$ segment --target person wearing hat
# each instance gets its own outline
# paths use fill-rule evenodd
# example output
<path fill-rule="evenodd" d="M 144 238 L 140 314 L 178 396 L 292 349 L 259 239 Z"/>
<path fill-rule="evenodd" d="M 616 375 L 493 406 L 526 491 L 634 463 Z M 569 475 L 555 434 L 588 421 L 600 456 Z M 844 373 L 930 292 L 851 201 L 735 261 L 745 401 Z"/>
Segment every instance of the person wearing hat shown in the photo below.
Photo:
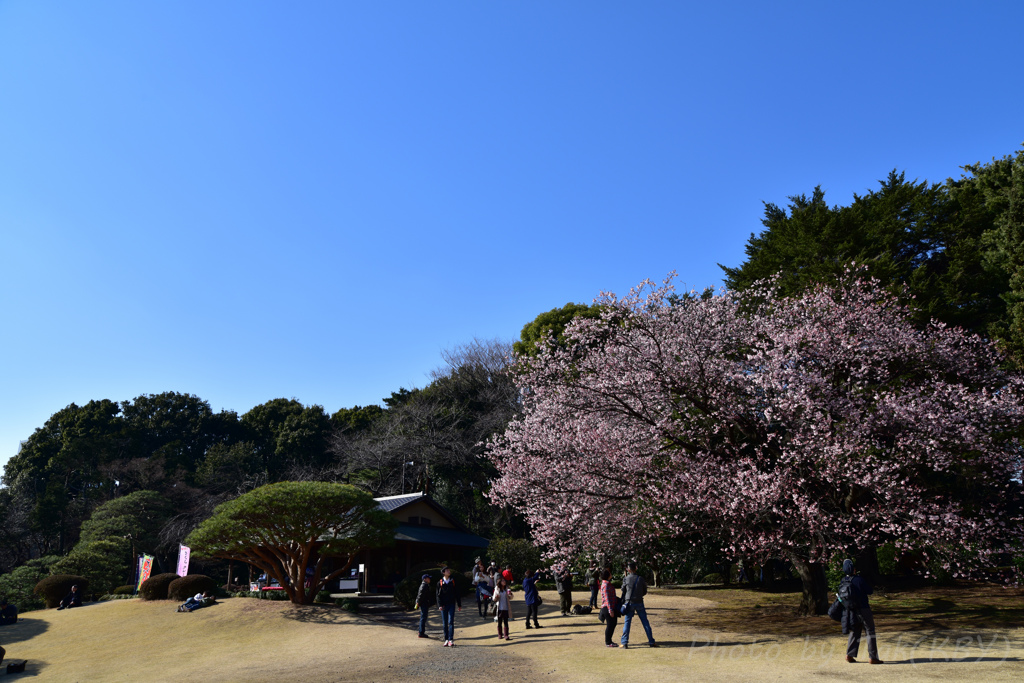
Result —
<path fill-rule="evenodd" d="M 843 575 L 852 577 L 850 584 L 852 596 L 855 606 L 849 609 L 850 614 L 843 621 L 843 634 L 849 633 L 846 661 L 850 663 L 855 663 L 858 654 L 862 630 L 867 632 L 867 645 L 870 664 L 883 664 L 878 652 L 873 615 L 869 605 L 868 596 L 873 593 L 873 588 L 863 577 L 855 575 L 854 562 L 850 559 L 846 559 L 843 564 Z"/>
<path fill-rule="evenodd" d="M 416 607 L 420 610 L 419 631 L 418 638 L 428 638 L 425 632 L 427 622 L 430 608 L 434 605 L 436 599 L 434 593 L 430 587 L 430 582 L 431 578 L 429 574 L 423 574 L 421 578 L 421 584 L 418 591 L 416 603 Z"/>

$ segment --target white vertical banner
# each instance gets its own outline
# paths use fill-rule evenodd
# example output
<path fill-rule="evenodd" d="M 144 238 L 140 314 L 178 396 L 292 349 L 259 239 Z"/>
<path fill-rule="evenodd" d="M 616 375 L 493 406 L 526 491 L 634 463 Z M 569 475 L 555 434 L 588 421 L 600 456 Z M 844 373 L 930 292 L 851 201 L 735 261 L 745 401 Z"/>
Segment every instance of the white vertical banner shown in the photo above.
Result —
<path fill-rule="evenodd" d="M 190 556 L 190 548 L 183 545 L 179 545 L 179 549 L 177 567 L 177 574 L 182 577 L 187 575 L 188 571 Z"/>

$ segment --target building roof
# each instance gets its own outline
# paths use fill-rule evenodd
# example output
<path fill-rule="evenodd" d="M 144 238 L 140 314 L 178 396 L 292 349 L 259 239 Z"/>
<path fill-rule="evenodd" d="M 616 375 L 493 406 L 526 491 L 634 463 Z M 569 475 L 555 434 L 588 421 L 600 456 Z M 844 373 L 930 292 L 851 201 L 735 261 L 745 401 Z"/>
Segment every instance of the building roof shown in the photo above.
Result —
<path fill-rule="evenodd" d="M 375 498 L 378 503 L 380 508 L 386 511 L 391 512 L 408 504 L 428 497 L 423 491 L 414 493 Z"/>
<path fill-rule="evenodd" d="M 395 534 L 395 540 L 410 541 L 435 544 L 460 546 L 476 548 L 485 548 L 489 546 L 489 540 L 473 534 L 452 529 L 437 527 L 428 527 L 409 525 L 399 525 Z"/>
<path fill-rule="evenodd" d="M 377 498 L 373 499 L 378 502 L 380 508 L 390 513 L 394 513 L 406 506 L 421 500 L 426 503 L 441 515 L 459 531 L 470 534 L 470 530 L 440 504 L 423 491 L 414 493 Z"/>

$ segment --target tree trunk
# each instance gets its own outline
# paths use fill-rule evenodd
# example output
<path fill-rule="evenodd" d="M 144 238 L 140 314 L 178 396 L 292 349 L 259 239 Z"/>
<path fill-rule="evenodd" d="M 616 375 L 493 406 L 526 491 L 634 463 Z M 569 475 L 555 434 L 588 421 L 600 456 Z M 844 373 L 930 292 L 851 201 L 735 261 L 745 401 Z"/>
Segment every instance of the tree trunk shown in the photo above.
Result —
<path fill-rule="evenodd" d="M 802 583 L 802 601 L 796 612 L 802 615 L 822 615 L 827 613 L 828 607 L 828 588 L 824 565 L 820 563 L 812 563 L 802 557 L 791 554 L 790 559 Z"/>
<path fill-rule="evenodd" d="M 762 589 L 768 592 L 772 592 L 776 589 L 775 582 L 775 567 L 776 561 L 774 558 L 770 558 L 763 561 L 761 565 L 761 585 Z"/>
<path fill-rule="evenodd" d="M 881 580 L 877 554 L 877 546 L 872 545 L 863 549 L 855 558 L 855 565 L 858 573 L 864 578 L 873 586 L 880 586 Z"/>

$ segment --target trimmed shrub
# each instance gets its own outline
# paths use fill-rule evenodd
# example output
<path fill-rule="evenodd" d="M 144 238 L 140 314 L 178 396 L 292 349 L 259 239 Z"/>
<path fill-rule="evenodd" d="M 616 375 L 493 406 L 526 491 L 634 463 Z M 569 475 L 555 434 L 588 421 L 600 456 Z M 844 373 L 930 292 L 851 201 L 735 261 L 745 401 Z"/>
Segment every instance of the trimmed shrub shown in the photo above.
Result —
<path fill-rule="evenodd" d="M 422 581 L 422 574 L 429 574 L 431 578 L 431 590 L 436 590 L 441 578 L 441 568 L 435 568 L 427 570 L 421 570 L 399 582 L 394 589 L 394 601 L 410 611 L 414 608 L 419 587 Z M 465 596 L 472 588 L 472 581 L 462 574 L 452 571 L 452 577 L 455 582 L 456 589 L 460 597 Z"/>
<path fill-rule="evenodd" d="M 130 569 L 129 560 L 129 545 L 125 539 L 107 539 L 103 540 L 78 543 L 69 553 L 53 566 L 52 570 L 55 574 L 80 575 L 88 578 L 93 591 L 100 593 L 110 592 L 124 580 Z"/>
<path fill-rule="evenodd" d="M 708 573 L 703 578 L 703 583 L 713 584 L 717 584 L 724 583 L 723 575 L 719 573 Z"/>
<path fill-rule="evenodd" d="M 112 592 L 113 595 L 134 595 L 135 591 L 135 586 L 130 584 L 117 587 Z"/>
<path fill-rule="evenodd" d="M 30 560 L 23 565 L 12 570 L 8 573 L 0 576 L 0 596 L 6 597 L 11 603 L 17 606 L 20 613 L 45 608 L 44 602 L 34 591 L 35 586 L 44 578 L 50 575 L 50 568 L 59 560 L 59 556 L 45 556 L 41 558 Z"/>
<path fill-rule="evenodd" d="M 88 588 L 88 579 L 82 576 L 62 574 L 58 574 L 46 577 L 37 583 L 33 592 L 41 597 L 47 608 L 53 608 L 59 606 L 60 602 L 71 590 L 72 586 L 77 585 L 80 593 L 84 595 Z"/>
<path fill-rule="evenodd" d="M 209 591 L 212 596 L 215 592 L 217 587 L 215 580 L 205 575 L 188 575 L 183 577 L 177 578 L 169 583 L 167 589 L 167 594 L 170 600 L 183 601 L 199 593 Z"/>
<path fill-rule="evenodd" d="M 171 582 L 180 578 L 176 573 L 166 573 L 152 576 L 144 582 L 142 584 L 139 591 L 139 597 L 144 600 L 164 600 L 168 599 L 168 589 Z"/>

